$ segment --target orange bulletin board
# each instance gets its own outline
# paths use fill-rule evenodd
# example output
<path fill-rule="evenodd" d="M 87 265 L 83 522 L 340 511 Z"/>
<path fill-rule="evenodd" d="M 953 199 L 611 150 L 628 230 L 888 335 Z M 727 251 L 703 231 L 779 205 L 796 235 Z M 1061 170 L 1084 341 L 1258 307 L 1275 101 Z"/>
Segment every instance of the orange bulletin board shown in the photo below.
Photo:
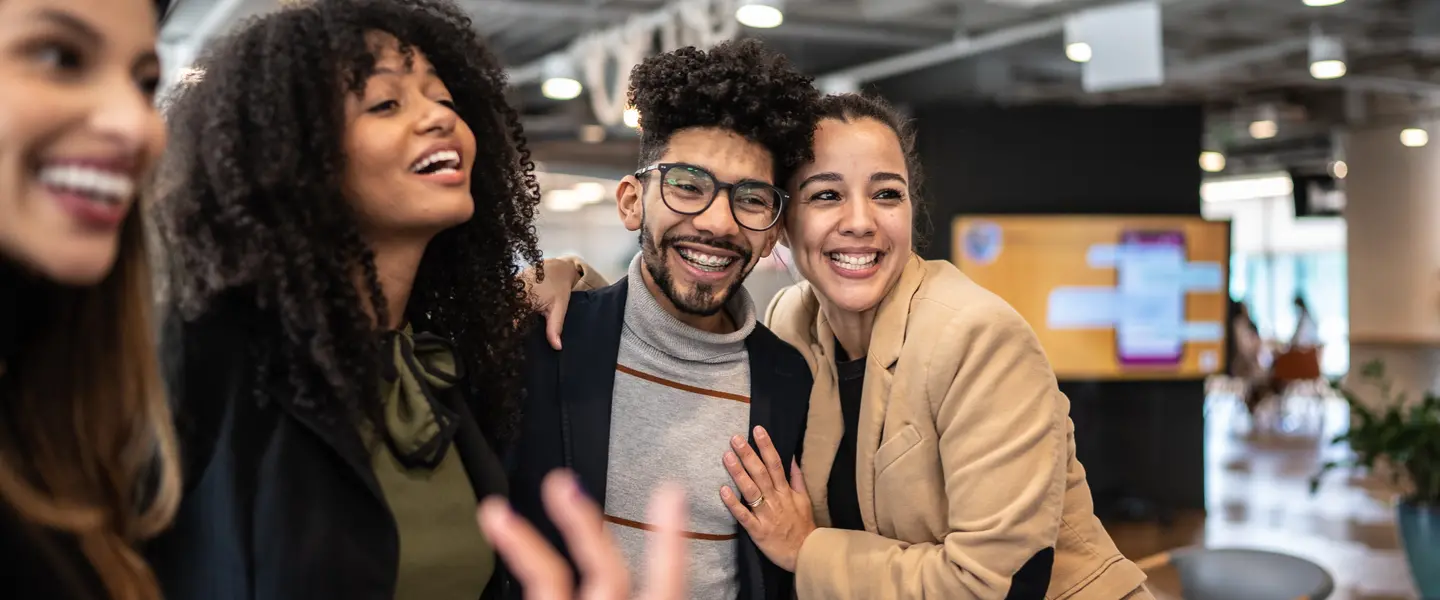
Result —
<path fill-rule="evenodd" d="M 954 219 L 952 261 L 974 281 L 1005 299 L 1031 324 L 1044 348 L 1056 374 L 1060 379 L 1193 379 L 1220 372 L 1224 368 L 1228 302 L 1229 223 L 1206 221 L 1198 217 L 1032 216 L 967 216 Z"/>

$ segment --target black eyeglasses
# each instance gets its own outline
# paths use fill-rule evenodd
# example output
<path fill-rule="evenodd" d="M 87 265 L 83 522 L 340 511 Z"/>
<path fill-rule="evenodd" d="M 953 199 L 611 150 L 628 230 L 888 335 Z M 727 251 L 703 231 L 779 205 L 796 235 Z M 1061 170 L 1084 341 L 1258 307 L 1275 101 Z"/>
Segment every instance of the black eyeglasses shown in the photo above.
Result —
<path fill-rule="evenodd" d="M 689 216 L 698 215 L 709 209 L 721 190 L 728 190 L 732 216 L 740 226 L 755 231 L 764 231 L 773 227 L 778 221 L 788 197 L 786 193 L 772 185 L 757 181 L 744 181 L 737 183 L 720 182 L 712 173 L 701 167 L 684 163 L 661 163 L 635 171 L 634 176 L 643 179 L 651 170 L 660 172 L 662 202 L 674 212 Z"/>

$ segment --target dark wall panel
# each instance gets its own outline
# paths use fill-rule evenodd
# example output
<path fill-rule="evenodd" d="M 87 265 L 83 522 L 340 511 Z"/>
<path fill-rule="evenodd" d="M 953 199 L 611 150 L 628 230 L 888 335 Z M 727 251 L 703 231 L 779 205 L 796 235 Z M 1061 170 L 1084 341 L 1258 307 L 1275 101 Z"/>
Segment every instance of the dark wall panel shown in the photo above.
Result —
<path fill-rule="evenodd" d="M 1203 112 L 1198 106 L 1144 107 L 1009 107 L 944 105 L 919 107 L 912 112 L 919 125 L 918 146 L 926 176 L 925 198 L 935 231 L 926 257 L 950 259 L 950 222 L 961 214 L 1108 214 L 1199 215 L 1201 172 L 1197 163 L 1201 147 Z M 1071 398 L 1079 456 L 1087 469 L 1099 511 L 1129 513 L 1204 508 L 1204 390 L 1202 381 L 1063 381 L 1060 388 Z"/>

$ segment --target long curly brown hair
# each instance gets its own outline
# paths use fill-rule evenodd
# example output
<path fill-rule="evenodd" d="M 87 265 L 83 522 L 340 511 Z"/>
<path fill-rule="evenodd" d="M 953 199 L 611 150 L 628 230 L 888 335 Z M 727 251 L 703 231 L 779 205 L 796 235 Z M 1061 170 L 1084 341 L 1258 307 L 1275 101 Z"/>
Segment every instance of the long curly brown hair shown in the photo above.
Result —
<path fill-rule="evenodd" d="M 186 317 L 196 318 L 225 294 L 274 314 L 279 355 L 261 364 L 279 365 L 298 393 L 291 403 L 329 416 L 360 415 L 380 427 L 375 379 L 379 358 L 377 335 L 365 305 L 375 306 L 381 323 L 388 322 L 373 252 L 362 239 L 352 207 L 341 190 L 347 160 L 342 151 L 344 96 L 359 91 L 376 66 L 366 33 L 385 32 L 399 40 L 403 52 L 423 52 L 453 95 L 457 113 L 471 128 L 478 141 L 471 186 L 476 217 L 433 238 L 425 252 L 404 317 L 417 330 L 444 336 L 457 345 L 472 393 L 485 400 L 479 423 L 492 440 L 510 440 L 515 428 L 522 348 L 521 324 L 531 311 L 519 272 L 522 261 L 537 263 L 541 258 L 533 222 L 540 192 L 516 111 L 507 103 L 505 73 L 461 9 L 444 0 L 317 0 L 259 17 L 214 44 L 198 63 L 201 78 L 177 91 L 168 108 L 171 140 L 168 161 L 161 169 L 157 206 L 171 257 L 169 291 Z M 367 298 L 362 298 L 352 277 L 363 273 Z"/>

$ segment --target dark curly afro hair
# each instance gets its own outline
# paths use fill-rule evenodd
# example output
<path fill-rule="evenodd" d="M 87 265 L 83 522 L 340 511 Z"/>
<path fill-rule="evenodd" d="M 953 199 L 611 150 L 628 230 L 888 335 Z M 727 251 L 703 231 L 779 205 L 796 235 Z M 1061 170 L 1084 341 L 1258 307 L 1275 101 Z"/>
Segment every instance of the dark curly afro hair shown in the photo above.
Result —
<path fill-rule="evenodd" d="M 262 377 L 285 377 L 297 389 L 296 407 L 332 417 L 348 414 L 378 421 L 379 339 L 352 276 L 363 273 L 370 303 L 388 323 L 373 252 L 360 235 L 356 218 L 341 189 L 347 161 L 342 151 L 345 94 L 359 93 L 376 66 L 366 33 L 385 32 L 399 40 L 403 52 L 423 52 L 453 95 L 456 110 L 478 139 L 471 186 L 476 217 L 433 238 L 422 260 L 404 317 L 415 329 L 446 337 L 457 346 L 471 391 L 488 406 L 477 418 L 492 440 L 512 439 L 521 392 L 522 324 L 531 313 L 516 261 L 540 261 L 533 221 L 540 194 L 517 114 L 507 103 L 505 73 L 461 9 L 444 0 L 315 0 L 254 19 L 213 44 L 199 62 L 200 80 L 182 86 L 168 102 L 170 150 L 159 174 L 156 206 L 170 261 L 169 292 L 186 318 L 197 318 L 223 299 L 258 306 L 277 321 Z"/>
<path fill-rule="evenodd" d="M 641 140 L 640 157 L 642 168 L 658 160 L 674 133 L 691 127 L 716 127 L 728 129 L 768 149 L 775 161 L 775 184 L 783 186 L 795 168 L 813 159 L 812 142 L 820 114 L 819 94 L 809 77 L 797 71 L 784 56 L 770 51 L 754 39 L 725 42 L 703 52 L 691 46 L 651 57 L 632 69 L 628 100 L 640 113 Z"/>

